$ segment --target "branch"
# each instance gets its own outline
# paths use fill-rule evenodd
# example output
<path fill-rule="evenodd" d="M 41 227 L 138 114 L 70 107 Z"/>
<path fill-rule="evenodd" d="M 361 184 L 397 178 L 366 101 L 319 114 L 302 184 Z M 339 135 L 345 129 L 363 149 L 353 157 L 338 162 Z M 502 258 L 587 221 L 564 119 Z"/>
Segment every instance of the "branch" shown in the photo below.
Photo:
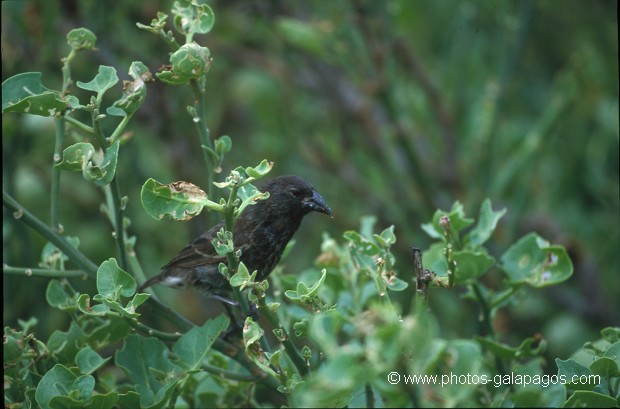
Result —
<path fill-rule="evenodd" d="M 9 266 L 5 264 L 3 266 L 3 274 L 20 275 L 24 275 L 29 277 L 33 276 L 40 277 L 58 278 L 75 277 L 81 277 L 85 278 L 89 276 L 82 270 L 56 270 L 37 268 L 15 267 Z"/>
<path fill-rule="evenodd" d="M 277 337 L 279 341 L 284 347 L 288 355 L 301 375 L 306 375 L 310 372 L 308 366 L 295 346 L 292 342 L 288 333 L 284 327 L 280 323 L 278 318 L 268 307 L 265 302 L 265 298 L 262 296 L 259 300 L 259 310 L 261 313 L 268 321 L 274 329 L 279 329 L 283 335 L 282 339 Z"/>
<path fill-rule="evenodd" d="M 98 269 L 98 266 L 90 260 L 82 253 L 74 247 L 62 236 L 33 215 L 8 194 L 3 189 L 3 205 L 7 208 L 12 211 L 15 218 L 21 221 L 33 229 L 57 247 L 62 252 L 66 255 L 84 271 L 90 276 L 95 277 Z"/>
<path fill-rule="evenodd" d="M 59 219 L 59 214 L 60 202 L 59 197 L 60 183 L 61 169 L 55 166 L 62 161 L 62 155 L 65 136 L 65 123 L 60 119 L 55 119 L 55 144 L 53 157 L 51 183 L 51 200 L 50 211 L 51 215 L 50 220 L 50 224 L 53 229 L 58 232 L 62 232 L 62 228 Z"/>
<path fill-rule="evenodd" d="M 15 218 L 24 223 L 30 227 L 53 244 L 71 260 L 75 263 L 89 276 L 95 278 L 99 267 L 77 249 L 70 244 L 67 240 L 29 212 L 7 193 L 3 190 L 3 205 L 8 209 L 12 211 Z M 194 325 L 178 313 L 163 305 L 156 300 L 151 298 L 148 302 L 162 317 L 175 324 L 182 330 L 188 330 Z"/>

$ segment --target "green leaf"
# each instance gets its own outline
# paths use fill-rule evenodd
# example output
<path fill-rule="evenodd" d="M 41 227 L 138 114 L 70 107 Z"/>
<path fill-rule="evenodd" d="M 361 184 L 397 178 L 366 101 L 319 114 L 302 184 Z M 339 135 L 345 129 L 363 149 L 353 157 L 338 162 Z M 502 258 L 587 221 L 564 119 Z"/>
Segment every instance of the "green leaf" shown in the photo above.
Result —
<path fill-rule="evenodd" d="M 170 62 L 172 66 L 172 72 L 182 77 L 190 79 L 197 78 L 205 74 L 209 69 L 211 65 L 210 50 L 206 47 L 201 46 L 194 42 L 193 42 L 182 46 L 170 56 Z"/>
<path fill-rule="evenodd" d="M 151 24 L 148 26 L 141 23 L 136 23 L 137 27 L 151 32 L 155 34 L 159 34 L 159 32 L 165 28 L 166 21 L 168 16 L 164 13 L 159 11 L 157 14 L 157 19 L 152 19 Z"/>
<path fill-rule="evenodd" d="M 435 272 L 438 277 L 447 277 L 448 266 L 444 252 L 445 247 L 445 243 L 434 243 L 427 250 L 422 253 L 422 261 L 424 268 L 429 270 Z"/>
<path fill-rule="evenodd" d="M 78 309 L 77 305 L 77 301 L 79 294 L 76 293 L 72 295 L 66 291 L 65 287 L 58 279 L 52 279 L 48 284 L 46 291 L 46 300 L 50 306 L 65 311 L 75 311 Z"/>
<path fill-rule="evenodd" d="M 277 375 L 269 365 L 269 361 L 260 346 L 259 340 L 265 333 L 258 323 L 254 322 L 252 318 L 248 317 L 245 321 L 243 331 L 243 340 L 245 347 L 246 355 L 260 368 L 265 372 L 277 378 Z"/>
<path fill-rule="evenodd" d="M 120 408 L 117 404 L 120 395 L 116 392 L 110 392 L 106 394 L 96 394 L 92 396 L 92 400 L 83 409 L 111 409 Z"/>
<path fill-rule="evenodd" d="M 352 397 L 352 394 L 356 387 L 373 371 L 369 368 L 359 362 L 364 359 L 358 354 L 347 351 L 341 353 L 329 360 L 317 371 L 296 387 L 291 396 L 291 407 L 346 407 Z"/>
<path fill-rule="evenodd" d="M 100 165 L 94 166 L 90 161 L 85 163 L 83 170 L 83 174 L 85 179 L 93 182 L 97 185 L 101 187 L 108 185 L 114 179 L 118 157 L 118 153 L 120 145 L 120 141 L 117 140 L 110 146 L 106 149 L 103 160 Z"/>
<path fill-rule="evenodd" d="M 558 377 L 565 379 L 567 381 L 566 386 L 571 389 L 578 390 L 592 390 L 596 385 L 588 383 L 573 382 L 574 379 L 587 378 L 593 375 L 592 371 L 587 367 L 580 364 L 572 359 L 562 360 L 557 357 L 555 361 L 558 368 Z"/>
<path fill-rule="evenodd" d="M 215 21 L 215 17 L 211 8 L 206 4 L 200 4 L 196 2 L 182 1 L 175 1 L 172 10 L 174 27 L 180 34 L 205 34 L 211 31 Z"/>
<path fill-rule="evenodd" d="M 206 4 L 199 4 L 196 8 L 196 17 L 192 23 L 191 27 L 191 31 L 198 34 L 205 34 L 211 31 L 215 21 L 215 17 L 211 7 Z"/>
<path fill-rule="evenodd" d="M 607 357 L 603 357 L 594 361 L 590 366 L 592 372 L 608 379 L 612 377 L 620 377 L 620 370 L 617 363 L 611 358 Z M 615 355 L 614 358 L 619 359 Z"/>
<path fill-rule="evenodd" d="M 480 213 L 477 225 L 468 233 L 464 240 L 466 245 L 468 244 L 472 246 L 479 246 L 485 243 L 491 236 L 496 227 L 498 222 L 506 212 L 505 208 L 496 212 L 492 210 L 490 199 L 486 199 L 481 206 Z"/>
<path fill-rule="evenodd" d="M 620 368 L 620 341 L 617 341 L 613 343 L 613 344 L 609 346 L 603 355 L 604 357 L 608 357 L 614 360 L 614 361 Z"/>
<path fill-rule="evenodd" d="M 118 409 L 132 409 L 140 407 L 140 394 L 134 391 L 129 391 L 125 394 L 118 394 Z"/>
<path fill-rule="evenodd" d="M 538 235 L 534 233 L 530 233 L 521 239 L 507 250 L 501 258 L 502 265 L 501 266 L 509 278 L 510 282 L 514 284 L 526 283 L 534 287 L 539 288 L 557 284 L 567 280 L 572 275 L 573 269 L 573 265 L 565 249 L 561 246 L 552 246 Z"/>
<path fill-rule="evenodd" d="M 269 192 L 262 192 L 257 189 L 254 185 L 248 183 L 243 185 L 239 188 L 237 192 L 237 197 L 242 201 L 239 205 L 235 210 L 235 218 L 240 216 L 247 206 L 253 205 L 259 200 L 265 200 L 269 198 Z"/>
<path fill-rule="evenodd" d="M 246 167 L 245 172 L 249 177 L 255 180 L 260 178 L 264 176 L 271 171 L 273 166 L 273 162 L 269 162 L 265 158 L 260 164 L 255 167 Z M 246 184 L 252 181 L 246 181 Z"/>
<path fill-rule="evenodd" d="M 89 30 L 85 28 L 78 28 L 72 30 L 68 33 L 66 37 L 68 45 L 75 51 L 84 50 L 91 50 L 95 48 L 96 36 Z"/>
<path fill-rule="evenodd" d="M 344 231 L 343 238 L 349 241 L 353 249 L 358 253 L 370 256 L 376 255 L 380 252 L 380 248 L 376 244 L 372 242 L 355 231 Z"/>
<path fill-rule="evenodd" d="M 6 366 L 9 362 L 18 360 L 26 350 L 24 347 L 24 337 L 22 332 L 17 332 L 6 326 L 4 330 L 3 347 L 3 358 Z M 5 370 L 9 368 L 5 368 Z"/>
<path fill-rule="evenodd" d="M 445 229 L 440 225 L 440 221 L 443 216 L 448 216 L 451 230 L 454 235 L 458 235 L 460 231 L 472 224 L 474 220 L 465 216 L 463 205 L 458 201 L 453 204 L 452 209 L 448 212 L 442 210 L 438 210 L 435 212 L 431 223 L 424 224 L 420 227 L 431 237 L 437 239 L 444 238 L 444 233 Z"/>
<path fill-rule="evenodd" d="M 136 282 L 132 276 L 120 268 L 114 258 L 111 258 L 101 264 L 97 272 L 97 290 L 103 297 L 116 299 L 118 288 L 121 288 L 120 293 L 122 296 L 129 297 L 135 293 L 136 289 Z"/>
<path fill-rule="evenodd" d="M 56 164 L 55 166 L 60 169 L 72 171 L 81 171 L 85 166 L 85 164 L 89 162 L 95 153 L 95 149 L 93 145 L 89 143 L 79 142 L 68 147 L 63 150 L 63 156 L 62 161 Z"/>
<path fill-rule="evenodd" d="M 150 71 L 146 65 L 140 61 L 135 61 L 131 63 L 128 73 L 133 80 L 138 80 L 147 81 L 147 79 L 151 77 Z"/>
<path fill-rule="evenodd" d="M 327 312 L 313 316 L 309 324 L 309 335 L 316 341 L 321 343 L 321 348 L 328 357 L 336 356 L 340 353 L 339 336 L 340 330 L 345 323 L 345 319 L 340 311 L 335 310 L 331 310 Z"/>
<path fill-rule="evenodd" d="M 166 67 L 159 72 L 155 74 L 158 79 L 163 82 L 170 85 L 183 85 L 188 83 L 192 78 L 188 76 L 178 74 L 172 71 L 172 66 Z"/>
<path fill-rule="evenodd" d="M 317 295 L 319 289 L 324 282 L 326 277 L 326 269 L 322 269 L 321 274 L 321 276 L 317 282 L 312 285 L 309 289 L 306 294 L 308 296 L 313 296 Z"/>
<path fill-rule="evenodd" d="M 230 285 L 233 287 L 241 287 L 242 290 L 252 279 L 252 278 L 247 268 L 242 261 L 241 263 L 240 261 L 237 271 L 230 279 Z"/>
<path fill-rule="evenodd" d="M 129 75 L 135 80 L 131 81 L 126 81 L 123 88 L 124 92 L 122 97 L 113 103 L 106 111 L 109 115 L 118 116 L 123 116 L 133 114 L 141 105 L 146 97 L 147 89 L 145 82 L 152 80 L 152 75 L 146 66 L 141 61 L 133 61 L 129 69 Z"/>
<path fill-rule="evenodd" d="M 285 291 L 285 296 L 293 301 L 301 302 L 304 303 L 309 301 L 312 297 L 316 297 L 319 289 L 325 281 L 326 275 L 326 269 L 322 269 L 321 276 L 317 282 L 316 282 L 309 288 L 302 282 L 298 282 L 296 291 L 290 290 Z"/>
<path fill-rule="evenodd" d="M 88 342 L 97 349 L 103 348 L 118 342 L 126 337 L 131 333 L 135 331 L 125 318 L 109 316 L 97 327 L 88 334 Z"/>
<path fill-rule="evenodd" d="M 194 327 L 183 335 L 174 345 L 172 349 L 179 360 L 180 365 L 189 370 L 195 370 L 200 368 L 212 345 L 219 336 L 228 328 L 230 321 L 226 315 L 220 315 L 214 319 L 209 320 L 201 327 Z"/>
<path fill-rule="evenodd" d="M 77 353 L 75 360 L 76 364 L 80 370 L 84 374 L 91 374 L 105 364 L 111 358 L 104 359 L 88 345 L 81 350 Z"/>
<path fill-rule="evenodd" d="M 144 184 L 141 191 L 141 201 L 144 208 L 149 215 L 155 219 L 160 220 L 188 220 L 199 214 L 205 206 L 217 211 L 223 211 L 223 207 L 220 205 L 207 199 L 206 193 L 197 186 L 187 182 L 181 181 L 165 185 L 153 179 L 149 179 Z"/>
<path fill-rule="evenodd" d="M 73 362 L 76 355 L 87 340 L 87 335 L 81 327 L 74 321 L 71 323 L 68 331 L 55 330 L 50 336 L 47 343 L 47 347 L 52 355 L 61 362 Z"/>
<path fill-rule="evenodd" d="M 87 83 L 85 83 L 77 80 L 76 84 L 79 88 L 95 92 L 98 94 L 98 100 L 109 89 L 115 85 L 119 80 L 116 73 L 116 69 L 112 67 L 108 66 L 99 66 L 98 74 L 96 75 L 94 79 Z"/>
<path fill-rule="evenodd" d="M 392 291 L 402 291 L 408 288 L 409 284 L 395 276 L 391 276 L 387 281 L 386 279 L 386 287 Z"/>
<path fill-rule="evenodd" d="M 93 164 L 95 149 L 90 143 L 79 142 L 64 149 L 62 161 L 54 166 L 64 170 L 75 171 L 82 171 L 84 177 L 87 181 L 92 182 L 101 187 L 108 185 L 114 178 L 117 163 L 120 141 L 116 141 L 111 146 L 106 149 L 102 162 L 98 165 Z"/>
<path fill-rule="evenodd" d="M 227 135 L 224 135 L 219 138 L 215 139 L 214 143 L 215 151 L 219 157 L 223 157 L 222 156 L 230 151 L 232 147 L 232 142 L 231 138 Z"/>
<path fill-rule="evenodd" d="M 596 392 L 586 391 L 577 391 L 570 396 L 563 406 L 566 408 L 597 408 L 618 407 L 618 402 L 613 397 Z"/>
<path fill-rule="evenodd" d="M 103 304 L 99 304 L 91 306 L 91 299 L 89 295 L 85 294 L 81 294 L 78 299 L 77 302 L 78 309 L 83 313 L 88 315 L 99 316 L 105 315 L 106 313 L 110 311 L 109 307 Z"/>
<path fill-rule="evenodd" d="M 134 313 L 136 309 L 150 298 L 150 294 L 142 293 L 139 293 L 135 294 L 132 300 L 130 300 L 125 309 L 127 311 L 130 313 Z"/>
<path fill-rule="evenodd" d="M 160 341 L 154 338 L 148 338 L 136 335 L 130 335 L 125 338 L 123 347 L 115 355 L 115 362 L 117 366 L 124 370 L 136 390 L 140 395 L 140 403 L 142 407 L 148 407 L 165 403 L 170 397 L 178 382 L 177 377 L 180 369 L 170 361 L 168 348 Z"/>
<path fill-rule="evenodd" d="M 74 402 L 83 406 L 86 400 L 90 398 L 94 389 L 95 381 L 91 376 L 77 376 L 64 366 L 60 364 L 56 364 L 53 368 L 44 375 L 37 387 L 35 394 L 35 398 L 38 404 L 44 409 L 55 407 L 51 403 L 52 399 L 56 397 L 65 397 Z M 79 406 L 69 406 L 72 407 L 81 407 Z"/>
<path fill-rule="evenodd" d="M 111 296 L 107 297 L 98 294 L 93 297 L 93 300 L 101 302 L 111 310 L 119 313 L 123 316 L 127 318 L 134 319 L 141 315 L 135 312 L 135 308 L 131 307 L 124 307 L 120 302 L 113 298 L 118 298 L 121 289 L 120 285 L 117 289 L 117 293 Z"/>
<path fill-rule="evenodd" d="M 79 100 L 77 97 L 70 95 L 69 95 L 65 97 L 67 104 L 69 105 L 71 109 L 76 109 L 80 108 L 81 109 L 85 109 L 85 107 L 81 105 Z"/>
<path fill-rule="evenodd" d="M 234 244 L 232 232 L 226 231 L 223 226 L 217 233 L 216 237 L 211 242 L 216 251 L 219 256 L 225 256 L 230 253 L 234 252 Z"/>
<path fill-rule="evenodd" d="M 511 360 L 528 358 L 541 355 L 546 349 L 547 344 L 545 340 L 532 337 L 526 338 L 518 347 L 514 348 L 490 338 L 482 337 L 476 337 L 476 340 L 496 355 L 504 359 L 509 359 Z"/>
<path fill-rule="evenodd" d="M 453 258 L 456 262 L 455 281 L 455 285 L 460 285 L 474 282 L 481 276 L 487 272 L 495 263 L 495 259 L 483 251 L 477 251 L 477 252 L 466 250 L 453 252 Z"/>
<path fill-rule="evenodd" d="M 475 342 L 471 340 L 458 339 L 447 342 L 446 350 L 449 355 L 449 359 L 446 359 L 444 371 L 442 377 L 448 374 L 467 374 L 473 376 L 475 375 L 480 376 L 483 372 L 483 365 L 482 352 L 480 346 Z M 473 398 L 474 393 L 479 390 L 479 386 L 472 382 L 452 382 L 446 385 L 441 388 L 446 390 L 446 395 L 450 397 L 450 402 L 462 402 Z"/>
<path fill-rule="evenodd" d="M 388 248 L 396 242 L 396 238 L 394 234 L 394 226 L 392 225 L 384 230 L 380 235 L 374 234 L 373 237 L 380 246 L 384 248 Z"/>
<path fill-rule="evenodd" d="M 267 354 L 270 365 L 274 366 L 278 366 L 282 357 L 282 350 L 278 350 L 271 354 Z"/>
<path fill-rule="evenodd" d="M 29 72 L 16 75 L 5 80 L 2 84 L 2 113 L 10 112 L 14 112 L 30 114 L 48 117 L 60 117 L 69 107 L 68 103 L 62 99 L 59 92 L 53 91 L 43 86 L 41 81 L 42 75 L 40 72 Z"/>

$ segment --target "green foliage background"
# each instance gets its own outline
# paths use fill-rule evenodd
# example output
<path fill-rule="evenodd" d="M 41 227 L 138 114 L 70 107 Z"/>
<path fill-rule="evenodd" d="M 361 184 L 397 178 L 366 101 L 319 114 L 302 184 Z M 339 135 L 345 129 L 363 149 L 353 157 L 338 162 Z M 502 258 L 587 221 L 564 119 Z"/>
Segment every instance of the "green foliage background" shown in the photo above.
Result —
<path fill-rule="evenodd" d="M 297 235 L 297 245 L 285 261 L 282 273 L 296 273 L 310 267 L 318 254 L 322 231 L 339 238 L 344 230 L 358 228 L 360 215 L 375 214 L 381 227 L 395 224 L 397 268 L 401 278 L 410 282 L 413 271 L 409 245 L 426 248 L 429 241 L 419 226 L 430 219 L 436 208 L 448 209 L 458 199 L 474 215 L 485 196 L 508 211 L 492 241 L 498 254 L 524 234 L 533 230 L 568 249 L 576 269 L 572 279 L 563 285 L 531 294 L 514 308 L 497 316 L 495 324 L 504 340 L 520 340 L 540 331 L 549 342 L 548 356 L 566 358 L 606 325 L 617 325 L 620 306 L 620 227 L 618 129 L 618 37 L 616 1 L 482 1 L 435 2 L 391 1 L 220 1 L 210 2 L 217 15 L 214 31 L 197 40 L 208 46 L 214 59 L 208 82 L 208 121 L 213 135 L 230 134 L 235 146 L 225 166 L 252 165 L 267 157 L 276 162 L 272 175 L 293 173 L 310 180 L 334 210 L 334 219 L 310 216 Z M 67 51 L 63 36 L 74 27 L 87 27 L 97 35 L 99 50 L 73 66 L 73 79 L 89 81 L 99 64 L 115 66 L 123 75 L 133 60 L 142 60 L 153 72 L 168 60 L 159 40 L 135 27 L 136 20 L 147 24 L 158 10 L 169 10 L 170 2 L 2 1 L 2 80 L 22 71 L 42 71 L 47 87 L 60 88 L 59 60 Z M 149 176 L 161 181 L 186 180 L 204 186 L 204 167 L 193 125 L 184 108 L 192 99 L 187 90 L 154 84 L 130 127 L 131 139 L 120 154 L 118 171 L 129 200 L 128 215 L 138 236 L 138 250 L 148 275 L 154 274 L 170 257 L 213 222 L 208 215 L 188 223 L 154 222 L 139 205 L 140 187 Z M 47 217 L 54 124 L 48 118 L 3 114 L 3 187 L 45 221 Z M 109 257 L 114 245 L 107 222 L 97 210 L 102 194 L 76 174 L 65 174 L 62 181 L 62 220 L 66 229 L 81 238 L 80 249 L 98 264 Z M 48 279 L 3 275 L 3 324 L 14 325 L 17 319 L 45 315 L 37 327 L 38 338 L 68 324 L 66 315 L 48 309 L 43 298 Z M 17 223 L 5 212 L 3 216 L 3 262 L 19 266 L 37 266 L 44 240 Z M 455 291 L 436 291 L 430 299 L 445 337 L 475 335 L 477 308 L 463 309 Z M 169 291 L 164 301 L 198 323 L 220 311 L 197 296 Z M 406 292 L 400 302 L 410 303 L 411 293 Z"/>

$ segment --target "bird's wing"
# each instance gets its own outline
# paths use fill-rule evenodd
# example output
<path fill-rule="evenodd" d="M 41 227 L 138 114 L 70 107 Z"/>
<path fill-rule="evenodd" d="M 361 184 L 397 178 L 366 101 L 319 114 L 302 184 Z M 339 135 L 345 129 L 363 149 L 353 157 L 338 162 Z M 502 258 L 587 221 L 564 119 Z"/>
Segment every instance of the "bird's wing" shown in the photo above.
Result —
<path fill-rule="evenodd" d="M 216 238 L 218 233 L 225 224 L 220 223 L 215 226 L 197 238 L 191 243 L 184 248 L 171 260 L 162 269 L 162 271 L 167 271 L 179 269 L 184 269 L 191 270 L 198 267 L 203 267 L 206 265 L 219 265 L 220 262 L 227 263 L 226 257 L 218 255 L 211 241 Z M 243 252 L 249 248 L 250 243 L 242 233 L 234 236 L 236 243 L 244 243 L 238 246 L 234 248 Z"/>
<path fill-rule="evenodd" d="M 190 269 L 208 264 L 213 264 L 217 265 L 221 262 L 225 262 L 225 257 L 219 256 L 211 242 L 216 236 L 222 225 L 218 224 L 197 238 L 191 243 L 184 248 L 169 262 L 161 269 L 165 271 L 174 268 Z"/>

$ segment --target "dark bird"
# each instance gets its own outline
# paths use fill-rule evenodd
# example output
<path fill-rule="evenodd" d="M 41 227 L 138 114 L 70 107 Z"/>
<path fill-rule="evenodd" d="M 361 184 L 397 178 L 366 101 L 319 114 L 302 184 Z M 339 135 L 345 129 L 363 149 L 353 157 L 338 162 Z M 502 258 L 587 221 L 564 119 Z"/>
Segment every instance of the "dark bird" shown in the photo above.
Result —
<path fill-rule="evenodd" d="M 242 250 L 240 259 L 251 272 L 258 271 L 256 280 L 264 280 L 278 263 L 287 244 L 300 225 L 303 217 L 311 211 L 315 211 L 331 215 L 331 210 L 322 197 L 309 183 L 296 176 L 280 176 L 269 181 L 259 190 L 269 192 L 269 199 L 260 200 L 246 208 L 234 224 L 233 235 L 235 250 Z M 227 263 L 226 257 L 218 255 L 212 243 L 220 229 L 225 226 L 222 221 L 197 238 L 164 266 L 159 274 L 148 280 L 139 288 L 141 290 L 154 284 L 161 284 L 178 288 L 195 287 L 203 291 L 205 295 L 231 304 L 228 296 L 232 290 L 227 279 L 218 271 L 219 263 Z"/>

